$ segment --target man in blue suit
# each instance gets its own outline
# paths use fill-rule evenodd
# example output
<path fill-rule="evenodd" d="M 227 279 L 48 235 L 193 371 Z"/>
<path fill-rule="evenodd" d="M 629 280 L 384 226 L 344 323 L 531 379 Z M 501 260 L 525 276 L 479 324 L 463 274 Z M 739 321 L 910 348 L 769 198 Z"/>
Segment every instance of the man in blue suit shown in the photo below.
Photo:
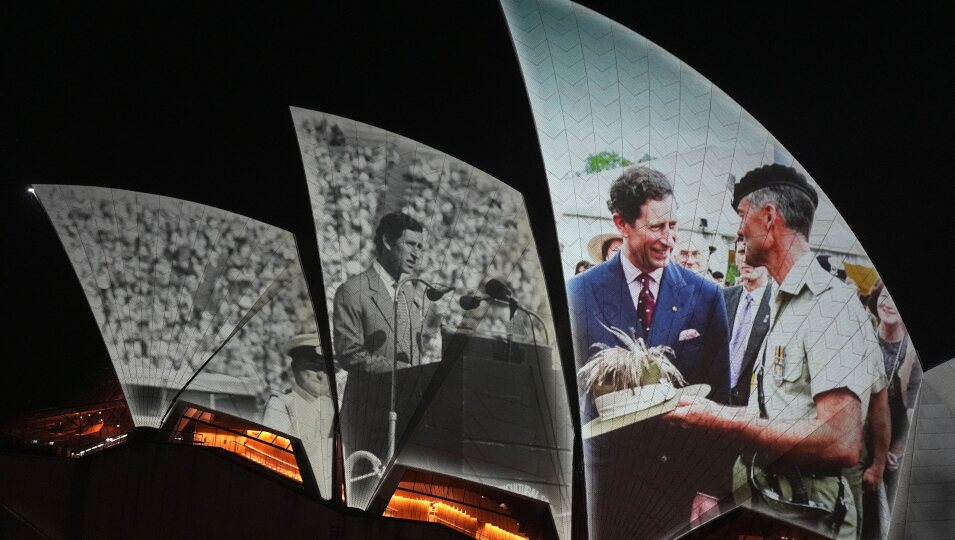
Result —
<path fill-rule="evenodd" d="M 648 346 L 664 345 L 675 349 L 674 363 L 689 384 L 709 384 L 712 388 L 709 399 L 729 404 L 728 330 L 724 300 L 719 286 L 670 261 L 678 229 L 672 185 L 663 173 L 641 166 L 626 170 L 611 186 L 608 204 L 615 225 L 624 240 L 621 252 L 606 262 L 572 278 L 567 287 L 577 367 L 581 368 L 602 344 L 609 346 L 621 345 L 607 327 L 615 327 L 644 339 Z M 591 538 L 627 538 L 667 536 L 688 521 L 696 492 L 710 492 L 722 488 L 729 466 L 717 452 L 710 456 L 686 439 L 686 433 L 654 418 L 584 441 Z M 581 423 L 586 423 L 597 417 L 593 397 L 580 391 Z"/>

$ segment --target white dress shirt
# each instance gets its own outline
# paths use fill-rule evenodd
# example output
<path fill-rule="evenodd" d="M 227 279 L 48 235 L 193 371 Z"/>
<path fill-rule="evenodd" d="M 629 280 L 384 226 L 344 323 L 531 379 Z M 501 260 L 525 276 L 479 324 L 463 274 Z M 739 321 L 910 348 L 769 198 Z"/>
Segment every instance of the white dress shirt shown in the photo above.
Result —
<path fill-rule="evenodd" d="M 379 262 L 375 260 L 372 266 L 384 283 L 391 299 L 394 300 L 396 292 L 395 286 L 397 282 Z"/>
<path fill-rule="evenodd" d="M 620 258 L 635 310 L 638 309 L 639 296 L 642 290 L 638 277 L 645 272 L 639 269 L 621 252 Z M 660 267 L 649 273 L 651 279 L 649 285 L 650 291 L 653 296 L 654 300 L 659 300 L 659 293 L 660 283 L 664 269 Z"/>

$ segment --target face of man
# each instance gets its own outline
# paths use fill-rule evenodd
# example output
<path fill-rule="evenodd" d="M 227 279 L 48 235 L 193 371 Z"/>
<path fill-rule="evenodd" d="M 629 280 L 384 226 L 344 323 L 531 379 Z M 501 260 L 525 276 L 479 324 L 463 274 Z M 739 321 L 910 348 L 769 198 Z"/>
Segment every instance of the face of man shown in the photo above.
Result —
<path fill-rule="evenodd" d="M 330 395 L 330 389 L 327 375 L 322 371 L 318 371 L 306 368 L 299 372 L 297 378 L 297 382 L 302 389 L 314 397 L 319 397 L 325 395 Z"/>
<path fill-rule="evenodd" d="M 615 239 L 610 241 L 607 251 L 607 255 L 604 260 L 608 260 L 612 258 L 622 247 L 623 241 L 619 239 Z"/>
<path fill-rule="evenodd" d="M 639 269 L 644 272 L 650 272 L 666 266 L 675 241 L 677 222 L 672 196 L 667 196 L 660 200 L 648 200 L 641 207 L 641 216 L 631 223 L 627 223 L 618 213 L 613 215 L 614 222 L 624 239 L 623 245 L 624 255 Z"/>
<path fill-rule="evenodd" d="M 702 259 L 700 248 L 691 242 L 688 243 L 679 245 L 675 248 L 676 254 L 676 261 L 681 266 L 698 274 L 703 272 L 701 261 Z"/>
<path fill-rule="evenodd" d="M 388 237 L 384 238 L 384 249 L 380 259 L 381 264 L 394 275 L 410 274 L 415 270 L 420 261 L 423 250 L 423 233 L 405 229 L 399 237 L 389 243 Z"/>
<path fill-rule="evenodd" d="M 753 266 L 764 266 L 767 262 L 768 256 L 769 238 L 766 214 L 768 207 L 754 208 L 748 197 L 742 199 L 737 210 L 741 220 L 737 235 L 742 238 L 746 248 L 746 261 Z"/>
<path fill-rule="evenodd" d="M 878 315 L 881 322 L 887 325 L 896 325 L 901 323 L 901 319 L 899 316 L 895 302 L 889 294 L 887 289 L 883 288 L 878 299 Z"/>
<path fill-rule="evenodd" d="M 736 257 L 736 263 L 740 273 L 740 279 L 746 284 L 751 284 L 757 286 L 763 279 L 766 274 L 766 269 L 763 267 L 753 267 L 747 263 L 746 252 L 746 247 L 743 243 L 737 246 Z"/>

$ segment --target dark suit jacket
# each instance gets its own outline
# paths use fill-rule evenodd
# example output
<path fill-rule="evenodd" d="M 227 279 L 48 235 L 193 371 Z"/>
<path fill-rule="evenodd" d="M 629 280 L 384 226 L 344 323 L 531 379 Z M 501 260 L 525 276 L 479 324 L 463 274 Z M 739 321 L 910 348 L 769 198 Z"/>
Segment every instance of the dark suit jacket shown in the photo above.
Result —
<path fill-rule="evenodd" d="M 702 443 L 694 433 L 675 427 L 657 417 L 583 441 L 588 513 L 591 537 L 603 540 L 662 537 L 670 536 L 689 519 L 693 498 L 697 491 L 724 496 L 728 465 L 723 455 L 736 456 L 735 448 L 729 448 L 727 440 Z M 610 260 L 571 279 L 568 285 L 568 297 L 577 366 L 582 366 L 596 350 L 595 344 L 618 345 L 616 338 L 601 325 L 612 326 L 644 338 L 649 346 L 666 345 L 676 350 L 675 364 L 690 384 L 706 383 L 712 386 L 710 398 L 725 404 L 729 399 L 728 334 L 725 305 L 719 286 L 673 263 L 668 264 L 664 270 L 649 335 L 643 335 L 618 253 Z M 597 416 L 591 396 L 581 395 L 581 420 L 584 424 Z M 686 330 L 697 330 L 699 337 L 680 341 L 680 334 Z"/>
<path fill-rule="evenodd" d="M 771 285 L 767 285 L 759 302 L 758 309 L 754 315 L 752 330 L 744 354 L 742 368 L 736 386 L 730 389 L 730 404 L 738 406 L 746 406 L 748 402 L 750 393 L 750 381 L 758 352 L 770 326 L 769 316 L 770 312 L 770 303 L 772 295 Z M 737 285 L 723 290 L 727 313 L 729 333 L 731 340 L 735 327 L 735 318 L 744 289 L 742 285 Z"/>
<path fill-rule="evenodd" d="M 690 384 L 708 383 L 712 388 L 709 398 L 720 403 L 727 403 L 729 398 L 728 329 L 723 298 L 718 285 L 674 263 L 668 264 L 664 269 L 649 335 L 643 334 L 618 254 L 608 261 L 572 278 L 568 285 L 568 296 L 577 367 L 581 368 L 598 349 L 597 344 L 618 345 L 617 340 L 604 326 L 618 328 L 644 339 L 648 346 L 666 345 L 674 349 L 676 356 L 674 363 Z M 583 423 L 596 417 L 591 398 L 582 395 Z M 694 330 L 699 333 L 699 337 L 680 340 L 681 331 Z"/>
<path fill-rule="evenodd" d="M 395 350 L 394 341 L 394 304 L 386 285 L 373 267 L 345 281 L 335 292 L 333 318 L 333 342 L 337 366 L 352 372 L 381 373 L 392 369 Z M 402 288 L 409 301 L 415 364 L 421 362 L 421 325 L 422 317 L 420 293 L 409 284 Z M 411 364 L 399 362 L 399 367 L 406 367 Z M 400 328 L 401 332 L 408 332 L 408 328 Z"/>
<path fill-rule="evenodd" d="M 348 373 L 340 414 L 343 449 L 346 457 L 357 450 L 368 450 L 383 460 L 388 450 L 388 412 L 390 408 L 390 373 L 393 369 L 394 341 L 394 304 L 386 285 L 374 268 L 369 268 L 345 281 L 335 292 L 333 318 L 333 341 L 336 367 L 346 369 Z M 403 289 L 409 301 L 415 363 L 420 363 L 421 311 L 420 291 L 407 284 Z M 377 483 L 371 479 L 352 485 L 353 493 L 357 500 L 370 495 Z M 400 439 L 410 417 L 410 411 L 402 407 L 398 412 L 398 435 Z M 367 462 L 360 461 L 353 472 L 356 476 L 371 472 Z M 399 407 L 403 403 L 401 396 L 410 389 L 405 384 L 398 388 Z M 409 363 L 399 361 L 398 368 L 409 367 Z M 399 328 L 404 333 L 408 328 Z"/>

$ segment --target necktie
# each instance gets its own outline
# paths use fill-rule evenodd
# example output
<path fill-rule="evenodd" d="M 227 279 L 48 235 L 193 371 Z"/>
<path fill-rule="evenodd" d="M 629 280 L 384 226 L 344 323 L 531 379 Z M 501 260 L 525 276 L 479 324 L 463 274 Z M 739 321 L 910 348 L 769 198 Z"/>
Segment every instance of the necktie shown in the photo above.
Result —
<path fill-rule="evenodd" d="M 637 279 L 640 282 L 641 288 L 638 299 L 637 311 L 638 317 L 644 332 L 646 338 L 649 334 L 655 308 L 655 300 L 650 289 L 651 278 L 650 274 L 644 273 L 639 275 Z"/>
<path fill-rule="evenodd" d="M 730 378 L 731 386 L 735 387 L 738 381 L 740 374 L 746 349 L 746 338 L 752 325 L 752 310 L 753 298 L 750 292 L 746 292 L 743 312 L 738 320 L 737 320 L 730 344 Z"/>
<path fill-rule="evenodd" d="M 397 342 L 395 345 L 395 351 L 400 362 L 410 362 L 411 346 L 410 334 L 411 332 L 409 309 L 407 298 L 403 290 L 395 290 L 397 305 L 397 318 L 395 322 L 397 335 Z"/>

